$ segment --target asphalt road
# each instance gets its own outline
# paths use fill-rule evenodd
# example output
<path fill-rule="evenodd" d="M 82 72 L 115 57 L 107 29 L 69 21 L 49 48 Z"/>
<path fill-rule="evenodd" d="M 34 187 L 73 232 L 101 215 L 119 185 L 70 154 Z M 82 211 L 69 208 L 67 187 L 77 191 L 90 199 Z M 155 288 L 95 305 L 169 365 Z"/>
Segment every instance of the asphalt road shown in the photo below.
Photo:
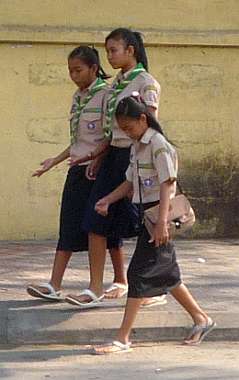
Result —
<path fill-rule="evenodd" d="M 117 354 L 105 356 L 95 356 L 90 354 L 90 347 L 84 346 L 25 346 L 14 348 L 0 348 L 0 378 L 10 380 L 38 380 L 42 379 L 73 380 L 120 380 L 124 379 L 131 380 L 225 380 L 239 380 L 239 343 L 219 342 L 204 342 L 200 347 L 185 347 L 173 342 L 156 344 L 141 344 L 135 347 L 132 353 Z"/>

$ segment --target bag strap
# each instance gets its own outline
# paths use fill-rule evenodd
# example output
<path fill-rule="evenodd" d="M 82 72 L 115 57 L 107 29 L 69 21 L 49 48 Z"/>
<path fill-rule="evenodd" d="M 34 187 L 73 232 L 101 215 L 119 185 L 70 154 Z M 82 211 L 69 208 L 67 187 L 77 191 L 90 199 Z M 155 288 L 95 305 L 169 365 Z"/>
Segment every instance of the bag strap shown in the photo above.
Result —
<path fill-rule="evenodd" d="M 184 195 L 185 195 L 185 193 L 182 188 L 182 186 L 181 186 L 179 181 L 177 179 L 176 183 L 180 193 Z"/>
<path fill-rule="evenodd" d="M 139 162 L 138 160 L 136 161 L 137 169 L 138 182 L 139 194 L 139 201 L 140 199 L 139 208 L 139 218 L 140 224 L 143 224 L 144 218 L 144 209 L 142 199 L 142 190 L 141 179 L 139 173 Z"/>

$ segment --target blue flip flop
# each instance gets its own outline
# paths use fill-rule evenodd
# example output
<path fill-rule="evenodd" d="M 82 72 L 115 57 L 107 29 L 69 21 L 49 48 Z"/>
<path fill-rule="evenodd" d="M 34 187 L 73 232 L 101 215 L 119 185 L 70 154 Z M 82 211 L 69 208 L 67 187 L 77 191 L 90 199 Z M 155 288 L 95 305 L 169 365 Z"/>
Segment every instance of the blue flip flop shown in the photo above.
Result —
<path fill-rule="evenodd" d="M 217 326 L 215 322 L 211 319 L 209 319 L 208 323 L 205 325 L 194 325 L 188 338 L 184 340 L 183 344 L 192 346 L 197 345 L 199 345 L 210 332 Z M 199 334 L 199 336 L 197 340 L 193 340 L 192 342 L 191 338 L 196 334 Z"/>

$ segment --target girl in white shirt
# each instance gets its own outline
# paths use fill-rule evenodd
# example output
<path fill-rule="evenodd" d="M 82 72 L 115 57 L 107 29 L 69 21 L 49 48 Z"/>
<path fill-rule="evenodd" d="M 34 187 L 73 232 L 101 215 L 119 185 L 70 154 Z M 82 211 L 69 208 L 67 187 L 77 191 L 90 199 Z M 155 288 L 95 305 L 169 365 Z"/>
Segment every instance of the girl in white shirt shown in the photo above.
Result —
<path fill-rule="evenodd" d="M 116 341 L 109 345 L 95 348 L 95 354 L 102 354 L 120 352 L 126 352 L 130 350 L 129 336 L 138 310 L 144 297 L 152 297 L 170 292 L 191 316 L 194 322 L 193 328 L 189 336 L 184 340 L 184 344 L 191 345 L 199 344 L 204 338 L 216 325 L 212 320 L 199 306 L 181 280 L 180 272 L 176 257 L 176 253 L 168 232 L 167 219 L 170 199 L 175 192 L 177 173 L 177 156 L 175 148 L 170 144 L 164 136 L 161 127 L 152 115 L 148 112 L 145 104 L 139 98 L 129 97 L 120 101 L 116 110 L 116 116 L 119 126 L 128 136 L 134 140 L 134 144 L 131 149 L 131 162 L 126 174 L 126 181 L 120 185 L 117 189 L 100 200 L 96 205 L 96 211 L 102 215 L 107 215 L 109 206 L 123 197 L 130 191 L 134 191 L 133 202 L 139 202 L 139 189 L 138 174 L 140 178 L 142 191 L 142 202 L 145 209 L 158 202 L 159 206 L 158 219 L 151 238 L 144 225 L 138 239 L 135 251 L 128 269 L 128 282 L 129 286 L 128 295 L 124 318 L 118 333 Z"/>

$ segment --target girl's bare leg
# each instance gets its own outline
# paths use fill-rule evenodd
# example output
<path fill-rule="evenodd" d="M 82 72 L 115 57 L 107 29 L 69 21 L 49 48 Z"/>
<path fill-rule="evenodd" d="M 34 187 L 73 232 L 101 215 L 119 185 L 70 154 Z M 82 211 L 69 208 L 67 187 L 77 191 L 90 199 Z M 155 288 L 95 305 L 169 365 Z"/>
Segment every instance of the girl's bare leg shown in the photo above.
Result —
<path fill-rule="evenodd" d="M 128 298 L 126 304 L 125 311 L 122 323 L 117 335 L 117 340 L 123 344 L 129 344 L 129 337 L 139 309 L 142 301 L 142 298 Z M 111 353 L 115 352 L 115 346 L 113 345 L 101 345 L 103 346 L 99 346 L 94 349 L 95 353 L 100 354 L 104 354 Z"/>
<path fill-rule="evenodd" d="M 107 239 L 103 236 L 92 233 L 89 233 L 89 252 L 90 274 L 90 282 L 89 289 L 93 291 L 96 295 L 100 296 L 103 292 L 103 279 L 105 262 L 107 245 Z"/>
<path fill-rule="evenodd" d="M 61 289 L 61 286 L 65 270 L 72 255 L 72 251 L 56 251 L 55 259 L 54 261 L 51 278 L 50 282 L 53 287 L 56 291 Z"/>
<path fill-rule="evenodd" d="M 57 292 L 61 289 L 61 286 L 65 270 L 71 257 L 72 253 L 71 251 L 62 251 L 58 250 L 60 251 L 56 251 L 55 256 L 52 272 L 51 276 L 50 283 Z M 45 294 L 49 294 L 49 289 L 43 286 L 35 285 L 36 284 L 32 284 L 28 286 L 32 286 L 37 289 L 41 292 Z"/>
<path fill-rule="evenodd" d="M 127 280 L 125 270 L 125 261 L 124 257 L 125 257 L 123 248 L 112 248 L 108 251 L 110 251 L 111 259 L 114 271 L 114 276 L 113 283 L 118 283 L 123 285 L 127 285 Z M 121 288 L 116 288 L 118 289 L 112 289 L 111 291 L 107 292 L 105 297 L 108 298 L 112 299 L 119 298 L 124 294 L 125 294 L 125 289 Z"/>
<path fill-rule="evenodd" d="M 112 248 L 108 251 L 110 251 L 111 259 L 114 271 L 114 278 L 113 282 L 121 283 L 123 284 L 127 284 L 127 280 L 125 270 L 125 258 L 124 260 L 125 254 L 123 248 Z"/>
<path fill-rule="evenodd" d="M 129 337 L 134 323 L 137 315 L 137 313 L 143 300 L 143 298 L 128 298 L 127 301 L 125 309 L 124 317 L 117 335 L 117 339 L 122 343 L 127 344 L 129 343 Z"/>
<path fill-rule="evenodd" d="M 107 241 L 105 237 L 94 233 L 89 233 L 88 237 L 89 245 L 89 254 L 90 276 L 90 280 L 89 289 L 98 297 L 102 296 L 103 292 L 103 280 L 105 261 L 106 255 Z M 66 297 L 71 297 L 82 303 L 88 303 L 92 301 L 91 297 L 87 295 L 72 295 L 70 294 Z"/>
<path fill-rule="evenodd" d="M 203 311 L 184 284 L 180 284 L 180 285 L 172 290 L 171 289 L 171 293 L 173 296 L 190 315 L 194 321 L 195 325 L 203 326 L 207 325 L 210 320 L 210 317 Z M 197 333 L 190 337 L 190 341 L 197 341 L 199 337 L 200 333 Z"/>
<path fill-rule="evenodd" d="M 191 316 L 196 325 L 197 324 L 204 323 L 208 318 L 207 314 L 202 310 L 185 285 L 181 283 L 180 285 L 172 290 L 171 289 L 171 293 L 173 296 L 182 306 Z"/>

